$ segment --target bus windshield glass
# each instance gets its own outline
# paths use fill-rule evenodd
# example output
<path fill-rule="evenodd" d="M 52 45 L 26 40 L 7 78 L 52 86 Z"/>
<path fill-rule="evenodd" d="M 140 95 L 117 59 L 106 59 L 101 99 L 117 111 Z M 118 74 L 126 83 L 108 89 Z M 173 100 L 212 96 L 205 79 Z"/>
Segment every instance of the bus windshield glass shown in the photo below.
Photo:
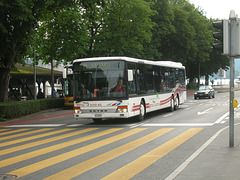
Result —
<path fill-rule="evenodd" d="M 124 75 L 125 69 L 125 65 L 124 61 L 111 60 L 113 61 L 98 61 L 78 62 L 74 63 L 75 88 L 75 101 L 90 100 L 95 100 L 122 99 L 126 98 L 127 93 L 126 90 L 126 80 Z"/>

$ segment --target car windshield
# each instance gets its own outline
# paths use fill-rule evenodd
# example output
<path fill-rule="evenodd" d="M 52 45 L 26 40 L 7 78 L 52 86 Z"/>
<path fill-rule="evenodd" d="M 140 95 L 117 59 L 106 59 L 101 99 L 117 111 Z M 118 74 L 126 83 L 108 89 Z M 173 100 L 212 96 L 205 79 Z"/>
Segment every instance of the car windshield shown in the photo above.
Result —
<path fill-rule="evenodd" d="M 126 80 L 124 76 L 124 65 L 125 65 L 124 61 L 119 61 L 113 60 L 111 61 L 98 61 L 82 62 L 78 62 L 74 64 L 75 86 L 75 98 L 77 101 L 86 100 L 95 100 L 116 99 L 121 99 L 126 98 L 127 94 L 126 89 Z"/>
<path fill-rule="evenodd" d="M 200 85 L 199 90 L 209 90 L 212 89 L 208 86 L 201 86 Z"/>

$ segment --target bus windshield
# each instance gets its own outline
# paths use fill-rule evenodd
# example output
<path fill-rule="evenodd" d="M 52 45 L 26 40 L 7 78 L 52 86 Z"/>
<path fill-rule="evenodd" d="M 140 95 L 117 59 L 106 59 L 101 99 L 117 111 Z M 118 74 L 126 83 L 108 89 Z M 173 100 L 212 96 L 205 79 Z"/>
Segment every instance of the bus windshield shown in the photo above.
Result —
<path fill-rule="evenodd" d="M 124 61 L 113 60 L 109 61 L 96 61 L 82 62 L 78 62 L 74 64 L 75 91 L 75 95 L 74 99 L 77 101 L 90 100 L 94 100 L 123 99 L 127 97 L 126 79 L 124 75 L 125 69 L 125 65 Z"/>

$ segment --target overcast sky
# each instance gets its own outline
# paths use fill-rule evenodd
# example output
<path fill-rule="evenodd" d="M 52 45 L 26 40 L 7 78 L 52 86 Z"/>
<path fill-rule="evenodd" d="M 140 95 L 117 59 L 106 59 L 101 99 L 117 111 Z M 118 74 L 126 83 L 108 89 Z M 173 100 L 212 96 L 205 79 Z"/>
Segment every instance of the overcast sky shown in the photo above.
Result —
<path fill-rule="evenodd" d="M 206 12 L 205 14 L 208 18 L 219 19 L 229 19 L 229 15 L 231 10 L 235 10 L 235 12 L 238 16 L 240 19 L 240 0 L 189 0 L 189 2 L 195 5 L 195 7 L 201 6 L 200 7 L 204 10 L 202 11 Z"/>

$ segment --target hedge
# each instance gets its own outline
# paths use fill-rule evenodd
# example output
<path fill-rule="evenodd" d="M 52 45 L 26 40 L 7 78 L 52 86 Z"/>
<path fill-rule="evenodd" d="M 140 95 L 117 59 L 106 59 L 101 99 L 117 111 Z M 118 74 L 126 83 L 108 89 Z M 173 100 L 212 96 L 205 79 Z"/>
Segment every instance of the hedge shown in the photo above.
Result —
<path fill-rule="evenodd" d="M 15 118 L 34 113 L 44 110 L 49 109 L 59 108 L 63 108 L 64 106 L 64 99 L 62 98 L 49 98 L 45 99 L 34 100 L 20 101 L 14 101 L 4 102 L 0 103 L 0 121 L 4 121 L 10 119 Z"/>

